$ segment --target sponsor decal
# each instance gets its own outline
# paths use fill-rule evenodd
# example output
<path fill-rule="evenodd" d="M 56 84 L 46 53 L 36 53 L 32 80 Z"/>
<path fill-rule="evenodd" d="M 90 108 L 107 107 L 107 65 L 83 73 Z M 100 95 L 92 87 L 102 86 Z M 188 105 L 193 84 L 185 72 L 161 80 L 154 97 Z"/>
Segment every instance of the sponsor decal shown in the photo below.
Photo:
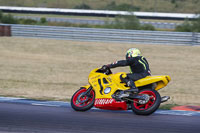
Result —
<path fill-rule="evenodd" d="M 112 104 L 114 101 L 114 99 L 96 99 L 95 101 L 95 105 L 101 105 Z"/>
<path fill-rule="evenodd" d="M 96 75 L 98 76 L 91 77 L 90 80 L 92 80 L 100 77 L 100 75 Z"/>

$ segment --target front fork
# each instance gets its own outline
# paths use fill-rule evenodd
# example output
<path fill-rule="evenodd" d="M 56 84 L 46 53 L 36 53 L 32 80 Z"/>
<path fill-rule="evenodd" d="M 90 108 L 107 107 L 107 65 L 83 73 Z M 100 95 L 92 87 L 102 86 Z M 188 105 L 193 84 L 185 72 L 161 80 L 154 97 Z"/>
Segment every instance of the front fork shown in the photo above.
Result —
<path fill-rule="evenodd" d="M 90 92 L 92 89 L 91 85 L 86 91 L 87 92 L 83 92 L 82 94 L 78 96 L 78 99 L 79 103 L 83 103 L 87 101 L 89 101 L 87 100 L 91 97 Z M 80 87 L 84 89 L 86 88 L 84 87 Z"/>
<path fill-rule="evenodd" d="M 90 97 L 90 93 L 92 89 L 91 85 L 86 91 L 87 92 L 85 92 L 81 95 L 84 96 Z"/>

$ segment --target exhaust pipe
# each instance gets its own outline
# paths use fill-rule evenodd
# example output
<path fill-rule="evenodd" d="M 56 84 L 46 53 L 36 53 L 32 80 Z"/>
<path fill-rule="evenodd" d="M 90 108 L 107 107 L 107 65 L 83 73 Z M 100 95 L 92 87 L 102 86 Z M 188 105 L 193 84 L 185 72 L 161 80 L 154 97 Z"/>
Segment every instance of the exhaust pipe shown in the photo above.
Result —
<path fill-rule="evenodd" d="M 161 103 L 168 101 L 170 98 L 169 96 L 165 96 L 161 97 Z"/>

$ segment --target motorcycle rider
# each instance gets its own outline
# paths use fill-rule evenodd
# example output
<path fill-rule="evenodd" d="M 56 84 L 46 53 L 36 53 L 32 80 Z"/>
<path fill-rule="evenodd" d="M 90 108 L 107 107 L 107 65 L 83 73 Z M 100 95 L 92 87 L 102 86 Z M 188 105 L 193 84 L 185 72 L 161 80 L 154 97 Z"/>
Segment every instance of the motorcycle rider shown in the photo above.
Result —
<path fill-rule="evenodd" d="M 130 68 L 130 73 L 129 73 L 125 75 L 124 74 L 120 76 L 121 81 L 127 84 L 130 88 L 129 90 L 125 90 L 131 92 L 138 93 L 138 89 L 135 85 L 134 81 L 138 80 L 147 76 L 151 75 L 151 71 L 150 71 L 148 62 L 147 61 L 143 55 L 142 57 L 140 50 L 136 48 L 130 48 L 126 53 L 126 60 L 120 60 L 116 62 L 106 65 L 102 66 L 102 69 L 113 68 L 127 66 L 131 67 Z"/>

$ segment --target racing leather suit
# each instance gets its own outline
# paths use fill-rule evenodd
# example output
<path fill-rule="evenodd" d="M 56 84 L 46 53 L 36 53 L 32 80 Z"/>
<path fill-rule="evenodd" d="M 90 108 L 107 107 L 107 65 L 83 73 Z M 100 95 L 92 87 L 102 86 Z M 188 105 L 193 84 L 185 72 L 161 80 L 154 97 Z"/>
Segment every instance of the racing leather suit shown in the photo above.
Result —
<path fill-rule="evenodd" d="M 111 64 L 108 64 L 107 67 L 112 68 L 127 66 L 131 67 L 130 68 L 130 73 L 128 73 L 126 77 L 124 77 L 120 76 L 120 77 L 122 81 L 123 82 L 124 82 L 133 89 L 136 88 L 134 82 L 132 81 L 135 81 L 145 77 L 151 75 L 151 72 L 149 68 L 149 65 L 146 59 L 144 58 L 146 57 L 141 56 L 138 56 L 134 57 L 130 57 L 125 60 L 120 60 Z"/>

